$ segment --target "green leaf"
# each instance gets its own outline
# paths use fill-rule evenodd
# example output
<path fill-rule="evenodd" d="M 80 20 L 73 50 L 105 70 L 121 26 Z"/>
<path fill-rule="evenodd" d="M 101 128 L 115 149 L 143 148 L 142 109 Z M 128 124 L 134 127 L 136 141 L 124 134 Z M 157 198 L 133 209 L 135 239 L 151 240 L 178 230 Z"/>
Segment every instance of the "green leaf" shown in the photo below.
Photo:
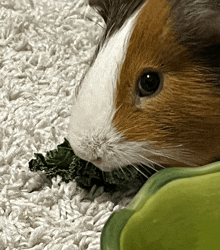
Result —
<path fill-rule="evenodd" d="M 63 143 L 57 146 L 57 149 L 52 150 L 46 153 L 46 157 L 38 153 L 34 154 L 36 159 L 32 159 L 29 163 L 29 167 L 31 171 L 44 171 L 48 178 L 51 179 L 57 175 L 61 176 L 63 181 L 67 182 L 74 180 L 74 178 L 78 185 L 83 188 L 90 189 L 93 185 L 104 186 L 106 191 L 114 192 L 118 190 L 125 190 L 134 188 L 138 189 L 146 182 L 146 178 L 142 175 L 132 166 L 128 166 L 122 169 L 117 169 L 111 172 L 103 172 L 91 163 L 83 160 L 76 156 L 71 148 L 69 142 L 65 139 Z"/>

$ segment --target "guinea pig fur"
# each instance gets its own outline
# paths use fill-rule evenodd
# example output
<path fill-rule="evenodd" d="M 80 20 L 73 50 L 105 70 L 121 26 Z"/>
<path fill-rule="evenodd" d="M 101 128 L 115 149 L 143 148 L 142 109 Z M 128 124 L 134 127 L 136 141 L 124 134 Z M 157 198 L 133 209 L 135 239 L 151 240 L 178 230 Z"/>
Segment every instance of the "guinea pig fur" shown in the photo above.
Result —
<path fill-rule="evenodd" d="M 106 26 L 95 53 L 90 67 L 80 84 L 72 110 L 68 134 L 68 138 L 75 153 L 81 158 L 91 162 L 104 171 L 110 171 L 115 168 L 131 165 L 143 164 L 152 168 L 152 164 L 161 167 L 197 167 L 218 160 L 220 155 L 220 0 L 90 0 L 89 4 L 98 11 L 103 18 Z"/>

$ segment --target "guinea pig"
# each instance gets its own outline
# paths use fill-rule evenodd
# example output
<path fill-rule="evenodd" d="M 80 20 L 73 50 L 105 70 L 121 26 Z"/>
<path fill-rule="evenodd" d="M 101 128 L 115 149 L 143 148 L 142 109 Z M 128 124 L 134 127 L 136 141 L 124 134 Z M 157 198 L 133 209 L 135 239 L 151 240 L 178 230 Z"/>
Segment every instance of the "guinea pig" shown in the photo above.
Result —
<path fill-rule="evenodd" d="M 78 87 L 74 104 L 72 108 L 69 128 L 67 137 L 76 155 L 85 160 L 91 162 L 103 171 L 108 171 L 128 165 L 141 165 L 158 168 L 171 167 L 196 167 L 216 161 L 220 158 L 220 0 L 90 0 L 89 5 L 98 11 L 106 24 L 89 68 Z"/>

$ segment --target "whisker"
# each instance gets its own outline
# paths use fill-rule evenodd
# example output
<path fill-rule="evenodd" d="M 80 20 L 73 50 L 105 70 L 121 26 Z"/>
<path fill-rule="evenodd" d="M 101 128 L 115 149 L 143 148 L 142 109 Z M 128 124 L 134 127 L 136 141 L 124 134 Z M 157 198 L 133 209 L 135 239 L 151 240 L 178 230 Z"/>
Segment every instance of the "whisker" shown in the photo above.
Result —
<path fill-rule="evenodd" d="M 179 162 L 193 167 L 194 165 L 195 167 L 195 164 L 185 161 L 184 161 L 173 156 L 168 155 L 163 153 L 156 152 L 153 154 L 161 156 L 165 158 L 166 158 Z"/>
<path fill-rule="evenodd" d="M 148 179 L 150 177 L 147 175 L 142 171 L 135 165 L 133 164 L 129 164 L 133 167 L 141 174 L 146 178 Z"/>
<path fill-rule="evenodd" d="M 184 164 L 192 166 L 192 167 L 196 165 L 182 160 L 170 155 L 165 154 L 164 152 L 160 152 L 152 150 L 146 149 L 148 148 L 143 147 L 143 150 L 144 148 L 145 152 L 148 152 L 155 155 L 162 156 L 162 157 L 170 159 Z M 157 163 L 152 161 L 152 163 L 157 165 L 163 168 L 165 168 L 165 167 Z M 186 150 L 181 150 L 184 155 L 186 155 Z M 175 149 L 175 147 L 169 147 L 169 149 Z M 190 154 L 191 156 L 191 154 L 189 151 L 187 155 L 188 155 L 188 158 Z M 140 155 L 140 156 L 144 157 L 141 155 Z M 145 159 L 148 160 L 148 158 Z"/>
<path fill-rule="evenodd" d="M 133 167 L 144 176 L 147 178 L 149 177 L 142 171 L 141 172 L 141 168 L 140 170 L 137 165 L 133 164 L 132 162 L 127 159 L 127 157 L 125 157 L 125 159 L 128 163 L 128 165 L 131 165 Z M 149 173 L 150 173 L 148 169 L 147 171 L 147 169 L 143 167 L 143 169 Z M 133 158 L 133 159 L 135 158 L 129 155 L 129 157 Z M 156 170 L 154 168 L 151 169 Z"/>
<path fill-rule="evenodd" d="M 152 160 L 151 160 L 145 156 L 140 153 L 138 153 L 138 155 L 139 157 L 144 159 L 145 160 L 147 161 L 145 162 L 140 162 L 144 165 L 151 163 L 152 165 L 156 165 L 162 168 L 166 168 L 164 166 Z M 154 154 L 154 151 L 144 148 L 141 149 L 144 149 L 145 152 L 150 152 L 148 153 Z M 150 168 L 155 170 L 156 169 L 152 166 L 150 166 Z M 131 157 L 135 160 L 135 158 L 129 155 Z"/>
<path fill-rule="evenodd" d="M 140 157 L 147 161 L 146 163 L 144 162 L 141 163 L 145 165 L 150 163 L 152 163 L 150 164 L 156 165 L 162 168 L 162 169 L 166 168 L 164 166 L 152 160 L 151 160 L 148 158 L 140 154 L 139 155 Z M 152 166 L 148 166 L 149 168 L 154 169 L 156 169 Z M 153 153 L 152 151 L 151 153 Z"/>
<path fill-rule="evenodd" d="M 123 169 L 123 167 L 119 166 L 121 167 L 119 167 L 123 174 L 124 174 L 125 178 L 127 178 L 126 174 Z"/>
<path fill-rule="evenodd" d="M 141 164 L 136 165 L 137 168 L 142 169 L 148 173 L 150 175 L 152 175 L 151 171 L 149 169 L 156 171 L 158 171 L 156 169 L 152 168 L 149 167 L 148 164 L 144 164 L 140 163 Z"/>
<path fill-rule="evenodd" d="M 84 13 L 83 17 L 84 21 L 86 19 L 101 27 L 102 29 L 106 28 L 99 23 L 101 22 L 97 22 L 93 20 L 93 19 L 88 16 L 88 14 L 90 7 L 88 4 Z"/>
<path fill-rule="evenodd" d="M 135 169 L 146 178 L 148 178 L 147 174 L 146 176 L 145 173 L 138 168 L 138 167 L 125 157 L 125 158 L 128 163 L 127 165 L 129 165 L 133 167 L 135 168 L 133 169 Z M 132 158 L 133 158 L 133 157 L 132 156 Z"/>
<path fill-rule="evenodd" d="M 140 170 L 142 168 L 145 172 L 146 170 L 149 175 L 148 178 L 153 174 L 157 172 L 158 172 L 158 170 L 154 168 L 152 168 L 147 164 L 141 164 L 141 163 L 137 166 Z M 155 172 L 152 172 L 153 171 Z"/>
<path fill-rule="evenodd" d="M 132 164 L 126 156 L 126 154 L 123 155 L 123 156 L 125 160 L 126 162 L 127 160 L 127 166 L 130 165 L 132 166 L 139 172 L 144 176 L 147 178 L 148 178 L 146 175 L 133 164 Z M 124 174 L 126 178 L 126 175 L 124 171 L 123 172 L 123 168 L 119 163 L 119 167 L 120 169 Z M 119 157 L 117 155 L 116 157 L 119 161 L 120 162 L 121 161 Z M 129 171 L 129 170 L 127 167 L 128 171 Z"/>
<path fill-rule="evenodd" d="M 104 30 L 106 28 L 100 24 L 100 22 L 95 21 L 91 18 L 87 16 L 86 15 L 86 19 L 92 22 L 100 27 Z"/>
<path fill-rule="evenodd" d="M 125 177 L 126 178 L 127 178 L 126 174 L 123 169 L 123 166 L 119 165 L 120 170 L 122 171 Z M 125 160 L 129 163 L 127 164 L 130 165 L 130 163 L 128 159 Z M 120 163 L 120 160 L 118 156 L 116 157 L 119 161 Z"/>

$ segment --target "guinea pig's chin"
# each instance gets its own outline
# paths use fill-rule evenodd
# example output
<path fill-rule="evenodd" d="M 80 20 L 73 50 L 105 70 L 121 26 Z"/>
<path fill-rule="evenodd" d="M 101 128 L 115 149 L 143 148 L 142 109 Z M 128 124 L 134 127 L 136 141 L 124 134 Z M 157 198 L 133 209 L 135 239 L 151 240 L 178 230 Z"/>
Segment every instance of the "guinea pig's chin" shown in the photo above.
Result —
<path fill-rule="evenodd" d="M 102 162 L 91 161 L 93 162 L 90 162 L 102 171 L 106 172 L 110 172 L 117 168 L 119 167 L 117 167 L 112 165 L 106 164 Z"/>

